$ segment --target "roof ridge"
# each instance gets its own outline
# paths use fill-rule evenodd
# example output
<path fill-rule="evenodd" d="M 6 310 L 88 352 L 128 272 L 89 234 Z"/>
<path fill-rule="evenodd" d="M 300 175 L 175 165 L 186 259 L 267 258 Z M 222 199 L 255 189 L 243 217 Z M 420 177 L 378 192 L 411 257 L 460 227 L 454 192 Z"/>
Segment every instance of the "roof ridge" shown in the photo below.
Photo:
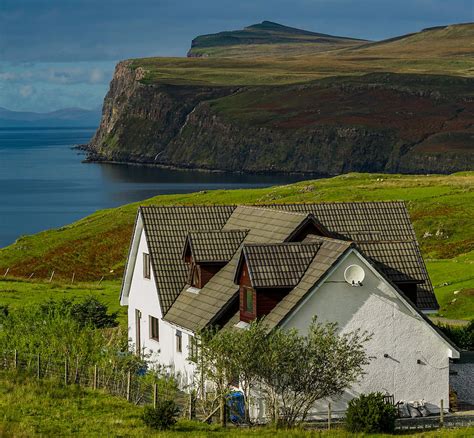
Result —
<path fill-rule="evenodd" d="M 284 213 L 295 216 L 299 216 L 303 218 L 307 217 L 310 213 L 294 212 L 295 211 L 278 210 L 269 208 L 264 206 L 254 205 L 238 205 L 237 204 L 236 209 L 241 208 L 257 210 L 266 211 L 266 212 L 277 211 L 283 213 Z M 268 204 L 277 206 L 281 204 Z"/>
<path fill-rule="evenodd" d="M 245 243 L 244 241 L 243 245 L 244 247 L 255 246 L 255 247 L 260 246 L 310 246 L 315 245 L 320 246 L 320 242 L 286 242 L 266 243 Z"/>
<path fill-rule="evenodd" d="M 358 243 L 351 240 L 346 240 L 335 238 L 323 236 L 316 235 L 312 234 L 314 235 L 309 234 L 307 237 L 312 236 L 314 236 L 314 239 L 321 240 L 327 242 L 331 242 L 343 244 L 347 246 Z M 305 243 L 309 243 L 311 242 L 306 242 L 302 241 Z"/>
<path fill-rule="evenodd" d="M 248 232 L 251 230 L 247 228 L 248 229 L 219 229 L 199 230 L 191 230 L 187 233 L 189 234 L 196 233 L 196 234 L 201 233 L 201 234 L 208 233 L 243 233 Z"/>

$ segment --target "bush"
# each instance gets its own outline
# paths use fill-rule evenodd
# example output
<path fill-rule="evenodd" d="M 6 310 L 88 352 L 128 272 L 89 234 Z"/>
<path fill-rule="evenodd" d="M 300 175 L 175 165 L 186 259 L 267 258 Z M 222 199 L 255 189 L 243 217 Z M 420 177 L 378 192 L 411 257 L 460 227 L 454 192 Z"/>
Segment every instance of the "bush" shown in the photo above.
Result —
<path fill-rule="evenodd" d="M 470 324 L 465 326 L 461 326 L 439 325 L 440 330 L 453 342 L 461 349 L 470 350 L 474 350 L 474 320 L 471 320 Z"/>
<path fill-rule="evenodd" d="M 174 401 L 170 400 L 165 400 L 161 401 L 158 401 L 156 408 L 146 406 L 142 417 L 145 424 L 149 427 L 154 429 L 163 430 L 169 429 L 172 426 L 177 422 L 177 418 L 179 414 L 179 408 Z"/>
<path fill-rule="evenodd" d="M 355 433 L 361 432 L 366 433 L 392 433 L 395 427 L 396 409 L 395 407 L 384 402 L 384 397 L 382 393 L 371 393 L 366 395 L 362 395 L 350 401 L 346 415 L 345 423 L 347 431 Z"/>

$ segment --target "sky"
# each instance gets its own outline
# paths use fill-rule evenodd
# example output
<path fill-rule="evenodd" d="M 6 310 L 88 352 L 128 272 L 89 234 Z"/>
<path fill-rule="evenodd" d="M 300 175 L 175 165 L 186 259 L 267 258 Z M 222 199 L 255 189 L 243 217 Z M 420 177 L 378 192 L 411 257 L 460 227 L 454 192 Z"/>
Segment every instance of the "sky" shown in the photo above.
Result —
<path fill-rule="evenodd" d="M 95 109 L 100 107 L 112 76 L 115 64 L 122 59 L 151 56 L 185 56 L 191 41 L 197 35 L 237 29 L 266 20 L 318 32 L 351 37 L 379 40 L 420 30 L 427 27 L 463 22 L 474 21 L 474 0 L 239 0 L 11 0 L 0 0 L 0 106 L 13 110 L 46 112 L 69 107 Z"/>

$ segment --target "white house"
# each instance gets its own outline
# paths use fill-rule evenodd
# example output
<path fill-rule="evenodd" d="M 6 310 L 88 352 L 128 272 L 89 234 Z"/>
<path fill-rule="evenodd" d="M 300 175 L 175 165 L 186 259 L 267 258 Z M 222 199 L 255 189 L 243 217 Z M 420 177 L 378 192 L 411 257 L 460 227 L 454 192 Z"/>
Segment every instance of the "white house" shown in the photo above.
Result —
<path fill-rule="evenodd" d="M 208 326 L 244 328 L 252 319 L 264 317 L 271 327 L 296 328 L 304 333 L 314 316 L 320 321 L 337 321 L 342 332 L 360 328 L 374 334 L 367 344 L 368 352 L 373 358 L 362 381 L 348 390 L 341 399 L 333 400 L 335 412 L 343 412 L 349 399 L 361 393 L 380 391 L 393 395 L 396 400 L 425 400 L 433 412 L 439 409 L 440 399 L 449 407 L 449 359 L 459 357 L 459 351 L 428 320 L 424 313 L 436 311 L 438 306 L 405 205 L 401 202 L 355 202 L 351 203 L 333 203 L 250 206 L 141 207 L 138 213 L 121 292 L 121 304 L 128 306 L 129 335 L 137 350 L 151 355 L 152 360 L 169 367 L 179 377 L 182 387 L 193 384 L 193 365 L 186 360 L 194 333 Z"/>

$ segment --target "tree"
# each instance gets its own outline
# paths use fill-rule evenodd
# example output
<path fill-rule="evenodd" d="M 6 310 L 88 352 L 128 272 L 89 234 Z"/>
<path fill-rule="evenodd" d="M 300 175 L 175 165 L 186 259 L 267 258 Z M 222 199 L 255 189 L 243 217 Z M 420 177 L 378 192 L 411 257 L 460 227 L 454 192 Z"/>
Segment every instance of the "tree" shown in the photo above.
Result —
<path fill-rule="evenodd" d="M 338 335 L 338 327 L 336 323 L 318 324 L 315 318 L 308 329 L 308 333 L 304 336 L 294 329 L 288 330 L 276 329 L 267 337 L 267 345 L 260 360 L 259 378 L 271 412 L 272 420 L 279 426 L 291 427 L 304 421 L 317 400 L 340 395 L 364 374 L 364 366 L 371 362 L 364 349 L 364 343 L 370 339 L 369 334 L 358 331 Z"/>
<path fill-rule="evenodd" d="M 215 391 L 221 407 L 221 422 L 224 422 L 224 408 L 226 398 L 237 377 L 244 396 L 246 421 L 250 420 L 249 409 L 252 393 L 265 397 L 273 424 L 290 427 L 305 420 L 309 411 L 316 401 L 323 398 L 340 395 L 345 389 L 357 381 L 363 373 L 363 367 L 369 363 L 369 359 L 363 347 L 364 343 L 371 337 L 359 331 L 339 335 L 337 324 L 318 324 L 315 319 L 311 324 L 306 335 L 294 329 L 286 330 L 279 328 L 269 331 L 264 320 L 252 323 L 245 329 L 208 330 L 199 335 L 199 347 L 191 359 L 196 365 L 201 388 L 206 382 L 210 383 Z"/>

